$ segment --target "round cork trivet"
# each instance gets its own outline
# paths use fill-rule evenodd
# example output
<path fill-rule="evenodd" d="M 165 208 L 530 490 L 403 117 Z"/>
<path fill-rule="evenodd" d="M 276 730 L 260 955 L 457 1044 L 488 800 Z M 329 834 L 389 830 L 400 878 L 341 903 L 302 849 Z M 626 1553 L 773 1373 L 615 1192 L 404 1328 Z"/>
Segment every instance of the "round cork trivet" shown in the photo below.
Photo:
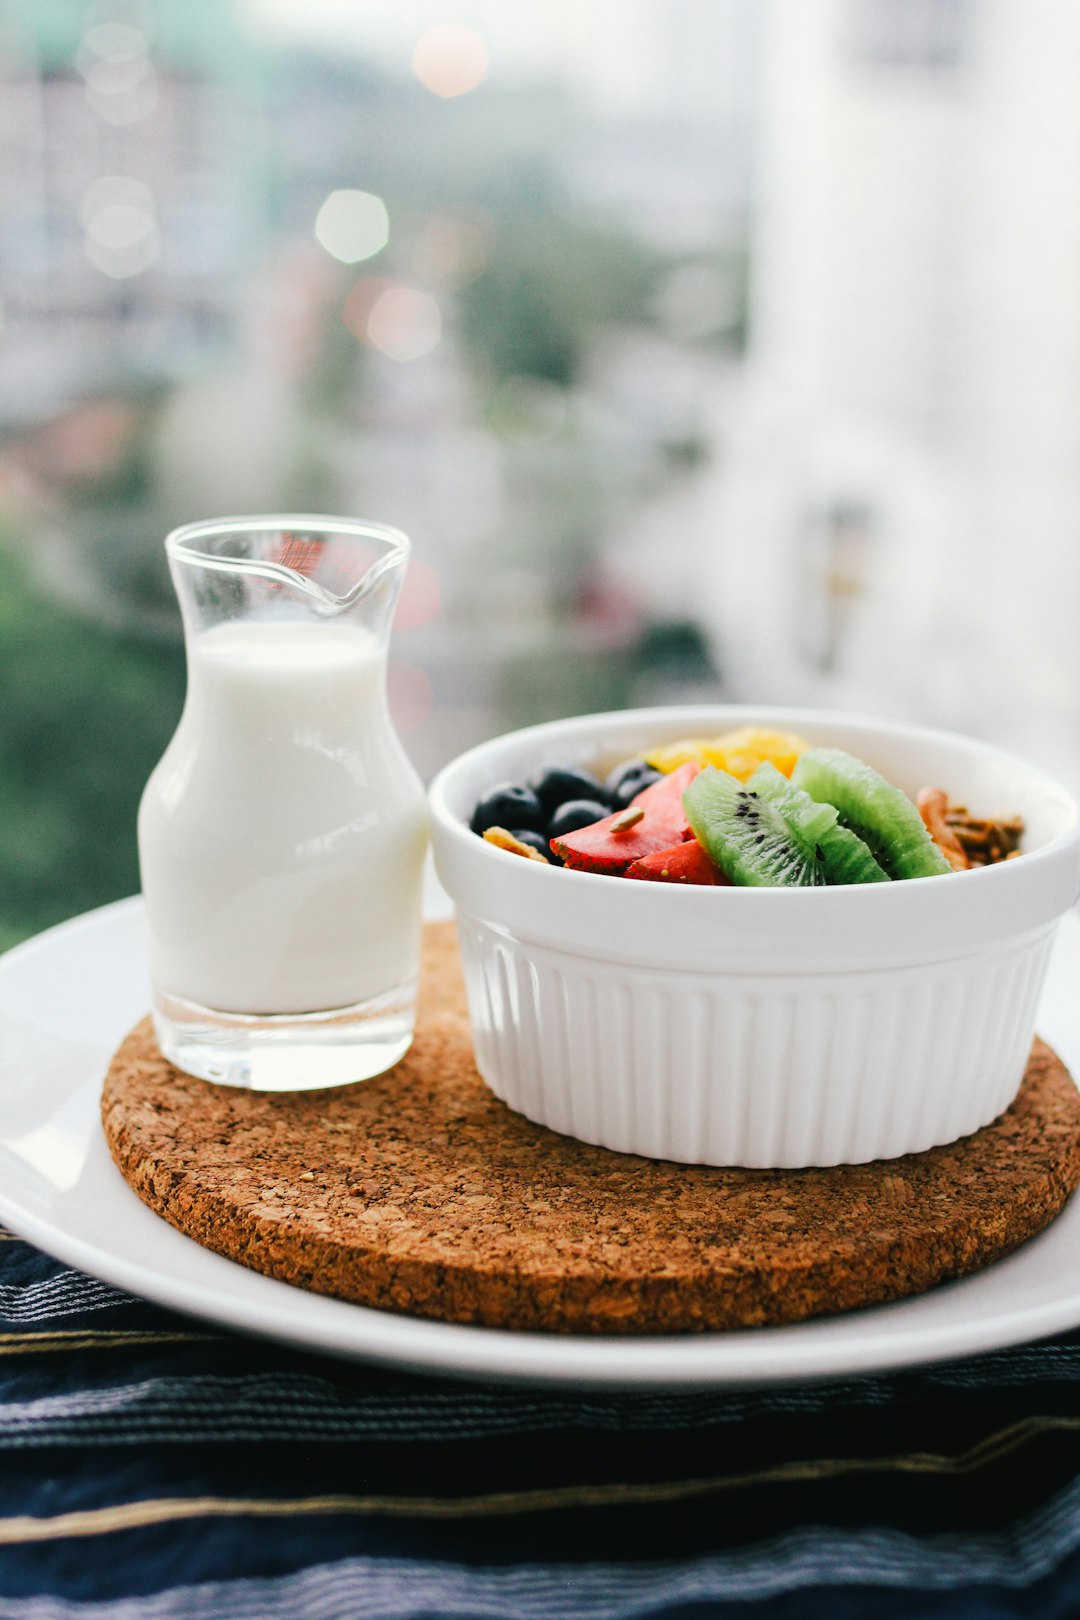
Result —
<path fill-rule="evenodd" d="M 784 1323 L 907 1296 L 991 1262 L 1048 1225 L 1080 1179 L 1080 1096 L 1057 1056 L 1037 1042 L 1019 1096 L 1001 1119 L 957 1144 L 886 1162 L 802 1171 L 764 1171 L 688 1166 L 616 1153 L 557 1135 L 512 1112 L 489 1092 L 475 1070 L 453 926 L 426 929 L 421 1012 L 413 1049 L 391 1073 L 354 1087 L 292 1095 L 253 1093 L 192 1080 L 161 1058 L 148 1020 L 129 1034 L 110 1065 L 102 1101 L 105 1133 L 119 1169 L 144 1202 L 196 1241 L 242 1264 L 301 1287 L 383 1309 L 490 1327 L 591 1334 L 671 1333 Z"/>

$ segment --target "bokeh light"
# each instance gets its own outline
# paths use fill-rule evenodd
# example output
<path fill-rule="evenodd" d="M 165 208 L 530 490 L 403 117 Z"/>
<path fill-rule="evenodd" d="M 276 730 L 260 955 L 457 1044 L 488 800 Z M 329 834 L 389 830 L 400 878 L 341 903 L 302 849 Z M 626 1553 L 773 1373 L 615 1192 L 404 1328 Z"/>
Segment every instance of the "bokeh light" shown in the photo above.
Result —
<path fill-rule="evenodd" d="M 85 233 L 84 250 L 90 263 L 101 272 L 115 279 L 124 279 L 141 273 L 157 260 L 160 249 L 153 192 L 144 182 L 122 176 L 104 176 L 93 183 L 84 196 L 80 211 Z"/>
<path fill-rule="evenodd" d="M 441 600 L 441 591 L 438 573 L 430 563 L 411 557 L 394 618 L 394 629 L 398 631 L 408 631 L 419 627 L 431 621 L 438 613 Z"/>
<path fill-rule="evenodd" d="M 413 71 L 422 85 L 437 96 L 448 99 L 460 96 L 474 90 L 486 77 L 489 64 L 487 47 L 481 35 L 474 29 L 457 25 L 444 24 L 428 28 L 421 36 L 416 46 L 412 61 Z"/>
<path fill-rule="evenodd" d="M 374 276 L 362 276 L 354 285 L 346 298 L 342 314 L 343 321 L 348 330 L 361 342 L 367 342 L 367 324 L 375 304 L 384 291 L 400 285 L 389 278 Z"/>
<path fill-rule="evenodd" d="M 366 191 L 353 189 L 340 189 L 332 192 L 322 204 L 315 221 L 315 235 L 321 246 L 336 259 L 347 264 L 356 263 L 371 258 L 385 247 L 389 239 L 389 218 L 382 198 Z"/>
<path fill-rule="evenodd" d="M 403 733 L 420 727 L 433 713 L 433 694 L 430 680 L 425 670 L 417 665 L 394 660 L 389 663 L 387 678 L 387 696 L 391 717 L 397 729 Z"/>
<path fill-rule="evenodd" d="M 368 315 L 365 334 L 368 342 L 391 358 L 401 362 L 420 358 L 432 351 L 441 340 L 442 324 L 438 304 L 430 295 L 405 286 L 391 286 L 379 294 Z"/>
<path fill-rule="evenodd" d="M 88 28 L 84 33 L 77 63 L 85 81 L 87 98 L 96 113 L 106 122 L 119 125 L 136 122 L 154 109 L 158 101 L 157 76 L 149 59 L 147 39 L 139 28 L 120 22 L 102 22 Z"/>
<path fill-rule="evenodd" d="M 416 237 L 412 253 L 413 269 L 422 280 L 443 282 L 455 288 L 466 286 L 481 275 L 491 261 L 495 240 L 494 222 L 486 210 L 476 208 L 463 213 L 435 212 L 427 218 Z"/>

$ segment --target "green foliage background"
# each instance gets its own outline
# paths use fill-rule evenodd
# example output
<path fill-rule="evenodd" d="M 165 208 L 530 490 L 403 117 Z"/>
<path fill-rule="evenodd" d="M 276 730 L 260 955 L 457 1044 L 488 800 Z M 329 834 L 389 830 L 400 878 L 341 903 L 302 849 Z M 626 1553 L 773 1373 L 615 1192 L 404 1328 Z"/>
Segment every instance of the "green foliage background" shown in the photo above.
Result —
<path fill-rule="evenodd" d="M 146 641 L 76 617 L 33 585 L 9 547 L 0 544 L 0 885 L 0 949 L 76 913 L 139 890 L 135 821 L 140 793 L 178 720 L 184 690 L 184 658 L 181 643 Z"/>

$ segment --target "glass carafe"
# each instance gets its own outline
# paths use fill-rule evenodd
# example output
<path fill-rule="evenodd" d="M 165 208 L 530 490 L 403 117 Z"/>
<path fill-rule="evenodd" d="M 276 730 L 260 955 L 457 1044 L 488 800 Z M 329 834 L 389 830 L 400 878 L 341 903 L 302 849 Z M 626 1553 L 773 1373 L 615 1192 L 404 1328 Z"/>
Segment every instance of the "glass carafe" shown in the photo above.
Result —
<path fill-rule="evenodd" d="M 188 668 L 187 696 L 178 729 L 146 786 L 139 813 L 139 853 L 148 928 L 155 1028 L 163 1054 L 185 1071 L 217 1082 L 263 1090 L 304 1090 L 366 1079 L 393 1066 L 411 1043 L 415 1011 L 426 821 L 424 791 L 398 740 L 387 709 L 385 676 L 391 621 L 410 547 L 404 533 L 346 519 L 280 516 L 191 524 L 168 535 L 166 549 L 183 616 Z"/>

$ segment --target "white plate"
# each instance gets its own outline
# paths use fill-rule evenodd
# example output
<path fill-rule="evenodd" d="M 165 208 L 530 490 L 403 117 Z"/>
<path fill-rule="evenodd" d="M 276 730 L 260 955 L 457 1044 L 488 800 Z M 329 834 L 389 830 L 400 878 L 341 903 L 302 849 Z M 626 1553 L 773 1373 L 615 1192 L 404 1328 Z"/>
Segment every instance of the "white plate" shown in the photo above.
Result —
<path fill-rule="evenodd" d="M 535 1382 L 618 1387 L 751 1385 L 843 1375 L 977 1353 L 1044 1336 L 1080 1324 L 1080 1198 L 1075 1199 L 1046 1232 L 986 1271 L 906 1302 L 791 1327 L 675 1338 L 591 1339 L 511 1333 L 422 1321 L 323 1298 L 256 1274 L 199 1247 L 144 1207 L 114 1168 L 99 1124 L 99 1089 L 111 1052 L 148 1006 L 140 901 L 128 899 L 62 925 L 0 957 L 0 1218 L 10 1229 L 72 1266 L 160 1304 L 227 1325 L 340 1355 L 428 1372 Z M 1080 1012 L 1073 989 L 1080 980 L 1080 919 L 1071 914 L 1062 925 L 1038 1027 L 1080 1075 Z"/>

